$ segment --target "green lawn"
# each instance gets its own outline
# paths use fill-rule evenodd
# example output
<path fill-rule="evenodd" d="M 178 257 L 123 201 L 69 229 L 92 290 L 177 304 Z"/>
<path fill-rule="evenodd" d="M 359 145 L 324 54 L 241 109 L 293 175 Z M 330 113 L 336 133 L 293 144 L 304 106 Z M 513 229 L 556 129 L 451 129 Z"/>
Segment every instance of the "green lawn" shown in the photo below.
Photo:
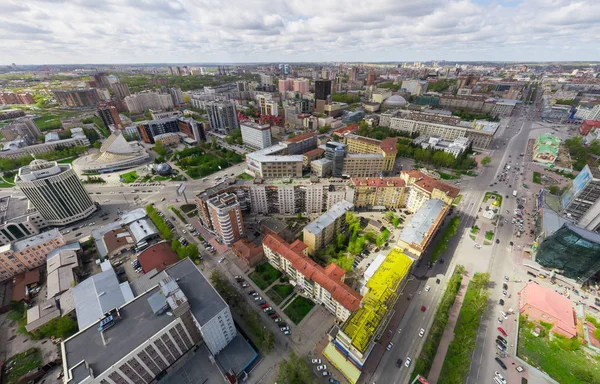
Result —
<path fill-rule="evenodd" d="M 313 308 L 315 304 L 310 300 L 301 296 L 297 296 L 287 307 L 283 312 L 297 325 L 308 313 Z"/>
<path fill-rule="evenodd" d="M 281 277 L 282 273 L 273 267 L 268 263 L 263 263 L 255 267 L 255 271 L 250 274 L 249 278 L 258 285 L 260 289 L 264 290 L 265 289 L 274 282 Z"/>
<path fill-rule="evenodd" d="M 449 180 L 458 179 L 460 178 L 454 175 L 441 172 L 438 172 L 438 175 L 439 173 L 441 179 L 445 180 Z"/>
<path fill-rule="evenodd" d="M 583 350 L 578 339 L 576 338 L 570 340 L 563 337 L 554 335 L 550 341 L 547 331 L 543 331 L 539 338 L 530 333 L 535 324 L 526 320 L 524 317 L 520 317 L 519 341 L 517 355 L 530 364 L 539 368 L 545 372 L 555 380 L 561 383 L 577 384 L 594 383 L 600 383 L 600 365 Z"/>
<path fill-rule="evenodd" d="M 56 161 L 60 164 L 70 164 L 78 157 L 72 157 L 63 159 Z"/>
<path fill-rule="evenodd" d="M 538 172 L 534 171 L 532 176 L 533 182 L 534 183 L 538 184 L 542 184 L 541 179 L 541 174 Z"/>
<path fill-rule="evenodd" d="M 284 301 L 293 291 L 293 286 L 289 284 L 279 284 L 273 286 L 270 290 L 266 292 L 267 296 L 277 305 Z"/>
<path fill-rule="evenodd" d="M 6 363 L 8 363 L 14 360 L 16 361 L 6 380 L 7 384 L 13 384 L 17 382 L 19 378 L 34 369 L 41 365 L 43 361 L 41 351 L 36 348 L 32 348 L 24 352 L 16 355 L 15 355 L 9 359 Z"/>
<path fill-rule="evenodd" d="M 194 204 L 185 204 L 180 206 L 181 211 L 185 213 L 188 213 L 196 209 L 198 207 Z"/>
<path fill-rule="evenodd" d="M 493 240 L 494 236 L 494 232 L 492 231 L 487 231 L 485 234 L 486 241 L 487 240 L 491 240 L 489 241 Z"/>
<path fill-rule="evenodd" d="M 237 174 L 236 178 L 242 180 L 251 180 L 255 178 L 249 174 L 245 173 L 243 173 L 238 175 Z"/>
<path fill-rule="evenodd" d="M 157 181 L 162 181 L 169 180 L 172 178 L 169 176 L 157 176 L 152 180 Z"/>
<path fill-rule="evenodd" d="M 502 196 L 496 193 L 488 192 L 487 191 L 485 195 L 483 201 L 487 203 L 490 198 L 495 198 L 498 202 L 500 207 L 502 204 Z"/>
<path fill-rule="evenodd" d="M 459 204 L 462 199 L 463 195 L 461 194 L 459 194 L 454 200 L 452 204 L 453 206 L 457 206 Z"/>
<path fill-rule="evenodd" d="M 131 171 L 133 172 L 126 173 L 119 175 L 122 182 L 127 184 L 128 183 L 132 183 L 136 181 L 139 177 L 135 171 Z"/>
<path fill-rule="evenodd" d="M 7 183 L 3 181 L 0 178 L 0 188 L 11 188 L 15 187 L 15 184 Z"/>

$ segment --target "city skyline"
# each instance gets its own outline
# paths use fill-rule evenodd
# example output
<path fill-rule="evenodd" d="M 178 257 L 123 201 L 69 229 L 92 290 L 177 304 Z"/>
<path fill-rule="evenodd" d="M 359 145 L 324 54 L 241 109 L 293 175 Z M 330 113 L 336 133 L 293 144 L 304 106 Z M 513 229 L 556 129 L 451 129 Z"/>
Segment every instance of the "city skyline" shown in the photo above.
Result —
<path fill-rule="evenodd" d="M 600 44 L 594 38 L 600 30 L 600 4 L 590 1 L 555 0 L 550 3 L 542 0 L 474 0 L 379 1 L 365 9 L 360 1 L 294 1 L 273 4 L 266 1 L 254 1 L 250 4 L 239 1 L 228 2 L 226 10 L 199 0 L 162 1 L 158 0 L 133 1 L 113 0 L 103 2 L 100 8 L 95 1 L 83 0 L 74 2 L 50 1 L 33 1 L 25 3 L 10 0 L 0 3 L 0 31 L 5 32 L 0 42 L 0 49 L 5 53 L 0 64 L 71 64 L 94 63 L 98 64 L 188 62 L 284 62 L 345 61 L 368 62 L 444 60 L 453 61 L 589 61 L 599 58 Z M 587 32 L 580 33 L 584 25 Z"/>

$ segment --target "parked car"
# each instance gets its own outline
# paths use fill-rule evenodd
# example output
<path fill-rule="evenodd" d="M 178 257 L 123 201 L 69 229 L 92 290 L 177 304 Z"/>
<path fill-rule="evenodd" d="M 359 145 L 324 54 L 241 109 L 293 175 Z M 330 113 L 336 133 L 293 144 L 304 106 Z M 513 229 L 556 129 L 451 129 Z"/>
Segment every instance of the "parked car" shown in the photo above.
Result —
<path fill-rule="evenodd" d="M 339 384 L 341 383 L 337 380 L 332 378 L 329 378 L 328 382 L 331 384 Z"/>
<path fill-rule="evenodd" d="M 312 364 L 321 364 L 322 360 L 320 359 L 313 359 L 311 360 Z"/>
<path fill-rule="evenodd" d="M 393 345 L 393 344 L 394 343 L 390 342 L 387 347 L 386 349 L 389 351 L 392 349 Z"/>
<path fill-rule="evenodd" d="M 263 300 L 256 302 L 260 305 L 263 305 L 267 303 Z"/>
<path fill-rule="evenodd" d="M 261 308 L 263 309 L 268 307 L 269 305 L 265 303 L 265 304 L 260 305 Z"/>
<path fill-rule="evenodd" d="M 425 332 L 425 331 L 422 327 L 419 332 L 419 337 L 423 337 Z"/>
<path fill-rule="evenodd" d="M 506 339 L 501 336 L 497 336 L 497 340 L 501 341 L 504 345 L 507 345 L 508 343 Z"/>
<path fill-rule="evenodd" d="M 273 307 L 268 306 L 270 307 L 268 307 L 262 310 L 265 312 L 265 313 L 273 309 L 271 308 Z"/>
<path fill-rule="evenodd" d="M 496 357 L 495 360 L 505 371 L 507 368 L 503 361 L 498 357 Z"/>
<path fill-rule="evenodd" d="M 282 321 L 283 320 L 279 317 L 278 317 L 273 320 L 277 323 L 278 323 Z"/>
<path fill-rule="evenodd" d="M 269 316 L 273 319 L 274 319 L 279 317 L 280 316 L 276 313 L 274 313 Z"/>
<path fill-rule="evenodd" d="M 409 367 L 411 363 L 412 360 L 408 357 L 407 357 L 405 361 L 405 367 Z"/>
<path fill-rule="evenodd" d="M 322 376 L 327 377 L 325 376 L 329 376 L 332 374 L 328 371 L 323 371 L 322 374 Z"/>
<path fill-rule="evenodd" d="M 499 305 L 504 306 L 504 300 L 503 299 L 499 299 Z"/>
<path fill-rule="evenodd" d="M 248 292 L 249 295 L 253 295 L 257 292 L 255 290 L 251 290 L 249 291 Z"/>
<path fill-rule="evenodd" d="M 402 365 L 402 359 L 397 359 L 396 364 L 396 365 L 399 369 Z"/>
<path fill-rule="evenodd" d="M 327 366 L 325 365 L 318 365 L 317 367 L 317 371 L 322 371 L 327 369 Z"/>
<path fill-rule="evenodd" d="M 259 301 L 263 299 L 261 296 L 255 296 L 254 299 L 255 301 Z"/>
<path fill-rule="evenodd" d="M 248 284 L 244 282 L 244 283 L 241 284 L 242 287 L 245 288 L 249 286 Z M 202 258 L 201 259 L 202 261 Z"/>

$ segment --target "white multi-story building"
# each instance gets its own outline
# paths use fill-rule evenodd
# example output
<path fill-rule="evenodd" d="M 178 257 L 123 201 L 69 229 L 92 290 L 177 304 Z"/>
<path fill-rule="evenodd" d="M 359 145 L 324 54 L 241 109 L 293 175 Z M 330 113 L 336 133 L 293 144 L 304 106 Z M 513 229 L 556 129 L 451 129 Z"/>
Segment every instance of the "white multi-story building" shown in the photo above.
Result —
<path fill-rule="evenodd" d="M 24 193 L 44 219 L 49 225 L 62 226 L 75 222 L 87 217 L 97 210 L 97 207 L 88 194 L 82 183 L 70 164 L 61 164 L 39 160 L 34 160 L 27 166 L 20 168 L 15 180 L 16 184 Z"/>
<path fill-rule="evenodd" d="M 277 101 L 270 99 L 272 97 L 259 94 L 256 97 L 258 103 L 261 111 L 261 115 L 266 116 L 278 116 L 278 105 Z"/>
<path fill-rule="evenodd" d="M 278 195 L 279 207 L 279 214 L 286 214 L 290 215 L 295 213 L 296 211 L 295 207 L 296 203 L 295 188 L 292 186 L 280 186 L 277 190 Z"/>
<path fill-rule="evenodd" d="M 150 109 L 157 109 L 168 110 L 174 108 L 174 104 L 170 94 L 161 94 L 154 92 L 143 92 L 125 97 L 124 101 L 125 101 L 127 108 L 131 113 L 140 113 Z"/>
<path fill-rule="evenodd" d="M 253 122 L 248 121 L 240 122 L 242 141 L 243 139 L 243 143 L 253 148 L 259 149 L 263 149 L 272 146 L 271 137 L 271 129 L 269 124 L 260 124 Z"/>
<path fill-rule="evenodd" d="M 418 96 L 427 92 L 427 85 L 428 85 L 427 81 L 424 81 L 416 79 L 411 79 L 413 80 L 406 80 L 402 81 L 402 83 L 401 87 L 405 89 L 412 95 Z"/>

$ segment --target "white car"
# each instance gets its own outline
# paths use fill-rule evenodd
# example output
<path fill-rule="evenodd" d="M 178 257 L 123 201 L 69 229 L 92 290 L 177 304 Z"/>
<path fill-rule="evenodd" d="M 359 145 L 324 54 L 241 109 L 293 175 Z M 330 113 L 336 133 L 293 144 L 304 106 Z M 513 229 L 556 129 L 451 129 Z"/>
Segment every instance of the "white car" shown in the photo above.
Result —
<path fill-rule="evenodd" d="M 411 366 L 410 365 L 412 360 L 408 357 L 407 357 L 404 365 L 407 367 Z"/>
<path fill-rule="evenodd" d="M 393 344 L 394 343 L 390 342 L 387 347 L 386 349 L 389 351 L 392 349 L 393 345 Z"/>
<path fill-rule="evenodd" d="M 188 232 L 185 230 L 183 230 L 182 233 L 185 234 Z"/>
<path fill-rule="evenodd" d="M 425 291 L 428 292 L 430 291 L 430 287 L 428 284 L 425 288 Z"/>
<path fill-rule="evenodd" d="M 419 332 L 419 337 L 423 337 L 425 332 L 425 331 L 422 327 Z"/>
<path fill-rule="evenodd" d="M 219 259 L 218 262 L 221 263 L 225 260 L 225 257 L 223 257 Z"/>
<path fill-rule="evenodd" d="M 317 367 L 317 371 L 322 371 L 327 369 L 327 366 L 325 365 L 320 365 L 318 366 Z"/>
<path fill-rule="evenodd" d="M 321 359 L 312 359 L 312 364 L 321 364 L 322 360 L 321 362 Z"/>
<path fill-rule="evenodd" d="M 495 371 L 495 377 L 497 377 L 502 383 L 506 384 L 506 379 L 499 373 L 501 372 Z"/>

